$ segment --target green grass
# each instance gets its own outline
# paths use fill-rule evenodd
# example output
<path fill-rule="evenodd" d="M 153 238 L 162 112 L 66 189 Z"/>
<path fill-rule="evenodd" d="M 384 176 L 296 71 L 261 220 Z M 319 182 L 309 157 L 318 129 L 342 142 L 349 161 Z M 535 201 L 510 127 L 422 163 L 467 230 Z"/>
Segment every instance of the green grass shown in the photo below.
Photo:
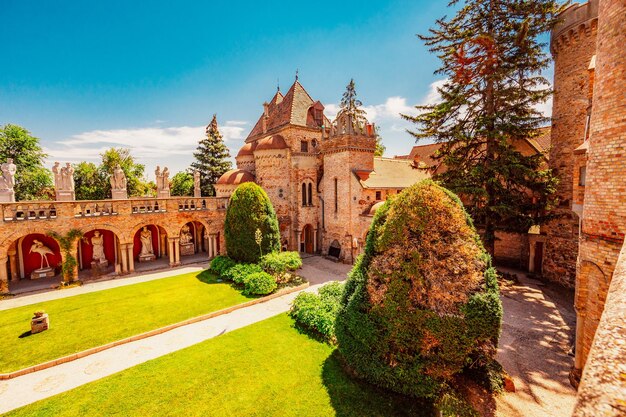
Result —
<path fill-rule="evenodd" d="M 344 373 L 331 346 L 316 341 L 295 329 L 292 320 L 285 314 L 275 317 L 142 364 L 122 372 L 11 412 L 6 416 L 106 416 L 111 415 L 134 416 L 312 416 L 362 417 L 373 416 L 432 416 L 432 407 L 373 387 L 352 379 Z"/>
<path fill-rule="evenodd" d="M 227 283 L 217 283 L 214 276 L 205 271 L 201 273 L 192 273 L 86 294 L 0 311 L 0 373 L 10 372 L 141 333 L 250 300 Z M 44 310 L 50 315 L 50 329 L 41 333 L 30 335 L 30 319 L 36 310 Z"/>

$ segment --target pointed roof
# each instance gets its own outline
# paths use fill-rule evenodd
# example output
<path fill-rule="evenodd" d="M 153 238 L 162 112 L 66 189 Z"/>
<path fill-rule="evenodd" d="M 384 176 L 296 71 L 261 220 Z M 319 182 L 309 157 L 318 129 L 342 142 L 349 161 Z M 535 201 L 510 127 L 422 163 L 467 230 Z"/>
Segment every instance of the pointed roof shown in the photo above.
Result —
<path fill-rule="evenodd" d="M 273 130 L 289 124 L 298 126 L 318 128 L 315 122 L 308 117 L 309 109 L 317 103 L 311 97 L 297 79 L 284 96 L 278 90 L 270 102 L 266 104 L 267 108 L 266 133 L 263 132 L 263 120 L 265 116 L 265 110 L 248 136 L 245 142 L 249 142 L 258 139 L 262 136 L 267 134 Z M 328 126 L 331 124 L 324 115 L 324 124 Z"/>

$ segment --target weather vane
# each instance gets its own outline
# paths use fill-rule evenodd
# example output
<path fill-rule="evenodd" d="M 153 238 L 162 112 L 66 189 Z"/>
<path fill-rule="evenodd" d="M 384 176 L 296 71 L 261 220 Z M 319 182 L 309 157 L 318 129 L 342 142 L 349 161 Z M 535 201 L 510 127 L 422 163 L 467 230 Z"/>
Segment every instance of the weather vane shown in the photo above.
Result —
<path fill-rule="evenodd" d="M 296 69 L 295 80 L 298 81 L 299 77 L 299 69 Z"/>

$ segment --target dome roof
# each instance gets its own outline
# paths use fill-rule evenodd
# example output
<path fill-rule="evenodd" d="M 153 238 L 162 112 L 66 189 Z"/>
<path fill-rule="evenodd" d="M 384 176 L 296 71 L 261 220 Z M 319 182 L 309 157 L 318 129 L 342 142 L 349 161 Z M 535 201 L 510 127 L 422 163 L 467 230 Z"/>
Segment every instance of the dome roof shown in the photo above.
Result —
<path fill-rule="evenodd" d="M 255 177 L 249 172 L 244 170 L 238 169 L 235 169 L 228 171 L 221 176 L 217 182 L 218 185 L 238 185 L 247 182 L 255 182 Z"/>
<path fill-rule="evenodd" d="M 375 215 L 376 211 L 381 207 L 384 205 L 385 201 L 380 201 L 371 206 L 367 214 L 372 216 Z"/>
<path fill-rule="evenodd" d="M 280 135 L 276 135 L 260 140 L 256 148 L 256 151 L 266 150 L 283 149 L 288 148 L 287 144 L 284 138 Z"/>
<path fill-rule="evenodd" d="M 254 142 L 246 143 L 239 151 L 236 157 L 247 156 L 252 156 L 254 151 L 256 148 L 258 143 L 255 140 Z"/>

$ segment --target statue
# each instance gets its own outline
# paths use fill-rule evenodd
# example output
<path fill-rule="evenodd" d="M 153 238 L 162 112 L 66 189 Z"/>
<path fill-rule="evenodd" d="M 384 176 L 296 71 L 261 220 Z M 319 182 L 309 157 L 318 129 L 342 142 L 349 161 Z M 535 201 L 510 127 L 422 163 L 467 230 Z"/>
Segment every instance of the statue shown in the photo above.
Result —
<path fill-rule="evenodd" d="M 112 190 L 127 190 L 127 181 L 124 172 L 121 168 L 120 164 L 117 164 L 113 171 L 113 173 L 110 178 Z"/>
<path fill-rule="evenodd" d="M 162 172 L 162 189 L 164 190 L 168 190 L 170 189 L 169 180 L 169 171 L 167 167 L 164 167 L 163 171 Z"/>
<path fill-rule="evenodd" d="M 69 191 L 74 191 L 75 187 L 75 185 L 73 175 L 74 171 L 75 171 L 72 165 L 68 162 L 65 167 L 65 171 L 66 175 L 64 184 L 64 188 Z"/>
<path fill-rule="evenodd" d="M 189 228 L 186 224 L 181 230 L 180 240 L 180 244 L 186 244 L 191 243 L 192 239 L 192 237 L 190 233 Z"/>
<path fill-rule="evenodd" d="M 155 259 L 154 251 L 152 241 L 152 232 L 145 225 L 140 233 L 141 249 L 139 256 L 140 261 L 151 260 Z"/>
<path fill-rule="evenodd" d="M 157 166 L 155 171 L 156 183 L 157 188 L 157 192 L 161 191 L 163 188 L 163 177 L 159 166 Z"/>
<path fill-rule="evenodd" d="M 157 190 L 157 198 L 169 198 L 170 196 L 169 175 L 169 171 L 167 167 L 164 167 L 162 171 L 158 165 L 155 171 Z"/>
<path fill-rule="evenodd" d="M 93 251 L 92 258 L 93 262 L 101 264 L 107 264 L 108 262 L 106 259 L 104 251 L 104 244 L 103 237 L 97 229 L 91 239 L 91 243 L 93 247 Z"/>
<path fill-rule="evenodd" d="M 192 234 L 190 233 L 190 229 L 188 225 L 184 225 L 181 230 L 179 244 L 180 242 L 180 256 L 187 256 L 195 254 L 195 246 L 193 242 Z"/>
<path fill-rule="evenodd" d="M 29 254 L 33 252 L 40 254 L 41 258 L 41 264 L 39 270 L 44 270 L 43 264 L 45 260 L 47 269 L 50 269 L 49 260 L 48 262 L 47 256 L 55 253 L 51 249 L 45 246 L 40 240 L 34 239 L 30 249 Z"/>
<path fill-rule="evenodd" d="M 63 184 L 61 176 L 60 168 L 60 164 L 59 162 L 55 162 L 53 168 L 52 166 L 52 171 L 54 175 L 54 181 L 55 189 L 58 191 L 63 189 Z"/>
<path fill-rule="evenodd" d="M 74 173 L 74 168 L 68 161 L 62 168 L 56 161 L 51 171 L 54 173 L 56 199 L 60 201 L 71 201 L 75 199 L 75 188 L 73 175 Z"/>
<path fill-rule="evenodd" d="M 14 190 L 15 182 L 14 178 L 17 170 L 17 166 L 13 163 L 13 159 L 8 158 L 6 163 L 0 164 L 0 202 L 15 202 L 15 194 Z"/>
<path fill-rule="evenodd" d="M 201 197 L 200 178 L 201 180 L 200 172 L 196 170 L 193 174 L 194 184 L 194 197 Z"/>

